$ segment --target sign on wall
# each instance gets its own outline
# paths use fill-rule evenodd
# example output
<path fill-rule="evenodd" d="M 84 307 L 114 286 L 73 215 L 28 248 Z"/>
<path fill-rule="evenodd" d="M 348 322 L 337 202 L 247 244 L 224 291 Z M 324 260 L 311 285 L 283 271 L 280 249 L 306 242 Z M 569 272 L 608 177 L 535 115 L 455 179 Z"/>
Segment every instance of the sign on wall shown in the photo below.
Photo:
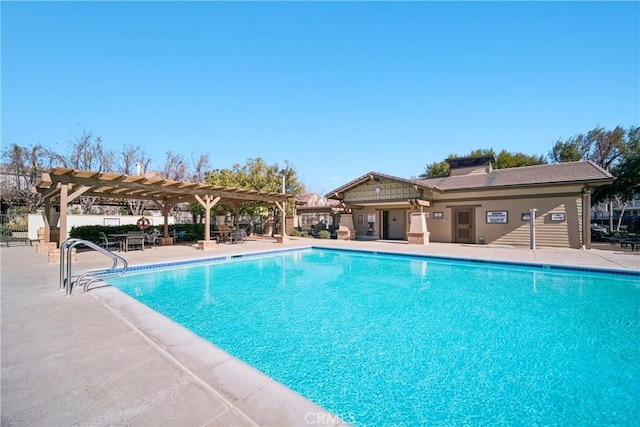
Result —
<path fill-rule="evenodd" d="M 120 224 L 120 219 L 118 218 L 104 218 L 104 226 L 119 226 Z"/>
<path fill-rule="evenodd" d="M 506 211 L 487 211 L 486 215 L 486 222 L 489 224 L 502 224 L 507 223 L 508 217 L 508 212 Z"/>
<path fill-rule="evenodd" d="M 551 220 L 554 221 L 564 221 L 565 219 L 565 214 L 563 213 L 552 213 L 551 216 Z"/>

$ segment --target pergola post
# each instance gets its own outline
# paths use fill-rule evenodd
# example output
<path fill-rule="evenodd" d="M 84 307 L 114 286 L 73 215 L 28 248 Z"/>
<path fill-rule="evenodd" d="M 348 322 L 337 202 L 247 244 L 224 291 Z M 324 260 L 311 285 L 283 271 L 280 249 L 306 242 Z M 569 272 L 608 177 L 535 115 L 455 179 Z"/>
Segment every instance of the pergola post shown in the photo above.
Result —
<path fill-rule="evenodd" d="M 68 194 L 68 190 L 69 184 L 62 184 L 60 188 L 60 223 L 59 230 L 58 247 L 61 247 L 66 239 L 67 229 L 67 212 L 69 199 Z"/>
<path fill-rule="evenodd" d="M 276 201 L 275 204 L 280 210 L 282 214 L 281 228 L 281 232 L 280 235 L 276 235 L 276 241 L 279 243 L 284 243 L 288 242 L 289 239 L 286 233 L 286 202 L 284 202 L 280 203 Z"/>
<path fill-rule="evenodd" d="M 234 219 L 234 223 L 235 229 L 238 229 L 240 224 L 240 209 L 238 206 L 234 205 L 233 207 Z"/>
<path fill-rule="evenodd" d="M 55 252 L 57 249 L 57 242 L 51 242 L 51 214 L 52 206 L 50 198 L 44 198 L 44 228 L 38 231 L 38 241 L 36 244 L 36 253 L 44 253 Z"/>
<path fill-rule="evenodd" d="M 211 195 L 205 195 L 204 199 L 198 195 L 195 195 L 196 200 L 202 205 L 205 210 L 204 240 L 198 240 L 198 249 L 202 250 L 211 249 L 215 248 L 214 242 L 210 240 L 210 225 L 211 211 L 212 207 L 216 205 L 221 198 L 219 196 L 213 199 Z"/>
<path fill-rule="evenodd" d="M 173 244 L 173 238 L 169 237 L 168 222 L 168 217 L 170 208 L 170 204 L 168 200 L 164 201 L 156 201 L 157 205 L 162 208 L 163 214 L 163 230 L 162 235 L 159 239 L 159 245 L 169 245 Z"/>
<path fill-rule="evenodd" d="M 211 213 L 211 208 L 209 204 L 209 196 L 205 196 L 206 203 L 204 205 L 205 210 L 204 233 L 204 238 L 205 242 L 210 240 L 210 235 Z"/>
<path fill-rule="evenodd" d="M 51 226 L 50 222 L 51 206 L 51 200 L 52 199 L 48 198 L 44 200 L 44 243 L 49 243 L 50 241 L 50 236 Z"/>

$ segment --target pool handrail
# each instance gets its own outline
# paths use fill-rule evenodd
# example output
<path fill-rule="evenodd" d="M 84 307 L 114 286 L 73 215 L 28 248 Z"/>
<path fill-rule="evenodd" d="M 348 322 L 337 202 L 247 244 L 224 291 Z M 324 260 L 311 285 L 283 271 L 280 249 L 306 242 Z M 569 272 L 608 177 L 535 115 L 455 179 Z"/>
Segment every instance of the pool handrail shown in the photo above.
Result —
<path fill-rule="evenodd" d="M 128 264 L 126 260 L 122 257 L 90 241 L 76 238 L 69 238 L 61 245 L 60 252 L 60 278 L 59 289 L 66 288 L 65 296 L 71 295 L 74 283 L 79 286 L 83 286 L 85 293 L 89 285 L 94 282 L 109 277 L 113 277 L 121 275 L 127 270 Z M 84 245 L 105 255 L 113 260 L 112 266 L 108 268 L 89 270 L 78 276 L 75 281 L 73 280 L 72 269 L 72 259 L 71 252 L 77 245 Z M 117 269 L 119 261 L 123 268 Z M 88 279 L 83 285 L 82 280 Z"/>

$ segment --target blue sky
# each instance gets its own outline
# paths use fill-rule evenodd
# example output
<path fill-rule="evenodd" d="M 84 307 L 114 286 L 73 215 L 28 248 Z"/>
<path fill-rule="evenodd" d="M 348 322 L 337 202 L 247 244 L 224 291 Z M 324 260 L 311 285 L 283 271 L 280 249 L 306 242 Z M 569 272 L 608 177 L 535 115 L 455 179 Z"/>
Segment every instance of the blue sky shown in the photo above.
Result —
<path fill-rule="evenodd" d="M 159 166 L 169 150 L 189 157 L 208 152 L 214 168 L 225 168 L 261 156 L 268 164 L 291 162 L 309 191 L 325 193 L 371 170 L 407 178 L 424 173 L 426 164 L 482 147 L 547 155 L 554 142 L 594 128 L 638 125 L 640 112 L 640 2 L 283 2 L 1 2 L 2 31 L 2 145 L 40 143 L 64 151 L 67 143 L 85 129 L 100 137 L 114 151 L 127 145 L 142 145 Z"/>

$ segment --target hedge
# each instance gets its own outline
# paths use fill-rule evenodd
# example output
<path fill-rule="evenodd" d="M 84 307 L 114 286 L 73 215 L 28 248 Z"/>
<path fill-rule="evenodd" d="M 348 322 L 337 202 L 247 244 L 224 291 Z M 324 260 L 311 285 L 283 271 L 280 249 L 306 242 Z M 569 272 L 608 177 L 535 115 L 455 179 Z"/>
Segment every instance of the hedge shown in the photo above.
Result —
<path fill-rule="evenodd" d="M 108 235 L 126 233 L 130 231 L 140 231 L 134 223 L 128 225 L 112 226 L 96 225 L 78 226 L 71 229 L 69 234 L 71 238 L 77 238 L 94 242 L 100 244 L 100 233 L 103 232 Z M 173 236 L 174 231 L 186 231 L 187 235 L 195 240 L 204 237 L 204 224 L 171 224 L 168 226 L 170 235 Z M 157 229 L 162 236 L 164 231 L 163 226 L 153 226 L 145 230 L 148 234 L 153 228 Z"/>

